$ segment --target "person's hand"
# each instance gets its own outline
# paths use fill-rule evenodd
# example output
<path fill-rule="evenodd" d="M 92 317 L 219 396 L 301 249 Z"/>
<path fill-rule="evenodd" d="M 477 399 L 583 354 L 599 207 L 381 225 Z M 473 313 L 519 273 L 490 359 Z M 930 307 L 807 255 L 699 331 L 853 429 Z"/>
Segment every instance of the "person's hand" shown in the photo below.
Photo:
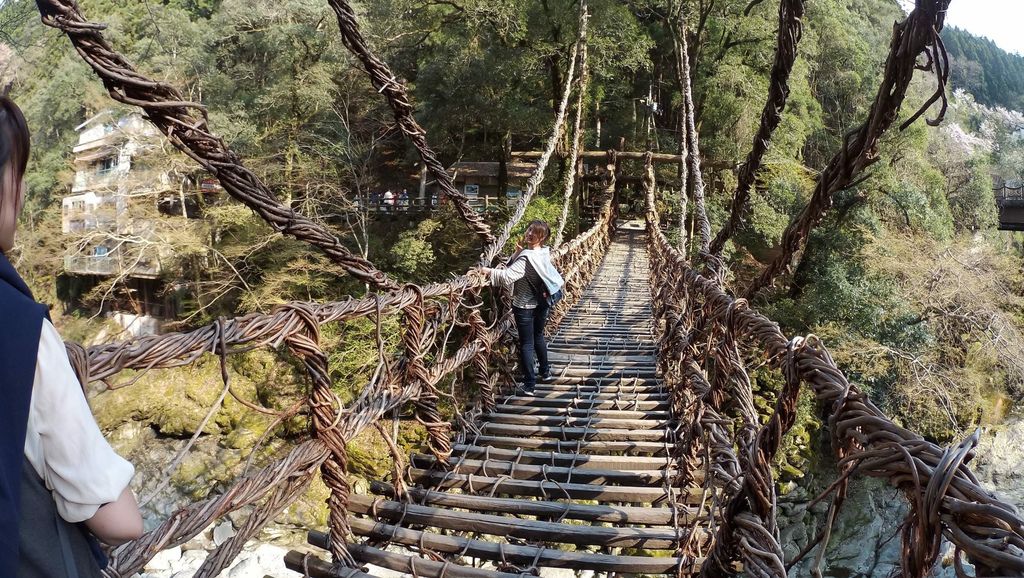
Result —
<path fill-rule="evenodd" d="M 481 274 L 486 275 L 490 275 L 492 268 L 488 267 L 479 267 L 478 269 Z"/>
<path fill-rule="evenodd" d="M 524 241 L 522 240 L 518 240 L 515 247 L 516 252 L 522 251 L 524 246 Z"/>

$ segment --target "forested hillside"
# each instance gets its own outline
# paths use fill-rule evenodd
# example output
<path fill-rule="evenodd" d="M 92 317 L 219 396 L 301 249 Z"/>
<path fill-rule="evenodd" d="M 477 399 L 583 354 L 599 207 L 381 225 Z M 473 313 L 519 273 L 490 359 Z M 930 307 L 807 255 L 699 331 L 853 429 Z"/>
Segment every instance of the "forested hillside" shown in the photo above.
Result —
<path fill-rule="evenodd" d="M 1019 181 L 1024 175 L 1020 115 L 990 108 L 1024 109 L 1024 61 L 958 29 L 943 34 L 953 64 L 949 107 L 939 128 L 920 121 L 897 130 L 937 90 L 934 75 L 919 73 L 866 178 L 842 191 L 790 271 L 753 303 L 792 333 L 822 336 L 844 372 L 901 424 L 945 444 L 980 426 L 1015 418 L 1024 390 L 1024 282 L 1020 239 L 997 231 L 992 177 Z M 140 70 L 169 82 L 209 109 L 210 123 L 281 200 L 341 232 L 346 245 L 403 282 L 437 281 L 473 266 L 481 248 L 449 206 L 426 218 L 370 219 L 355 201 L 373 192 L 418 188 L 419 159 L 397 129 L 391 112 L 342 44 L 328 3 L 318 0 L 80 0 L 83 12 L 108 24 L 107 36 Z M 446 165 L 459 161 L 499 161 L 512 150 L 539 150 L 551 128 L 577 33 L 578 3 L 572 0 L 368 0 L 357 4 L 368 41 L 409 88 L 418 119 Z M 780 235 L 810 199 L 816 177 L 840 149 L 844 136 L 863 121 L 878 89 L 893 22 L 905 16 L 895 0 L 809 1 L 787 105 L 756 182 L 749 213 L 725 250 L 727 286 L 737 294 L 780 252 Z M 70 188 L 75 126 L 115 104 L 63 36 L 42 26 L 31 0 L 8 0 L 0 8 L 5 84 L 27 113 L 34 145 L 27 184 L 29 193 L 18 249 L 18 264 L 43 300 L 68 302 L 75 288 L 61 273 L 60 199 Z M 184 309 L 173 327 L 186 328 L 293 300 L 331 300 L 368 291 L 320 253 L 273 231 L 247 208 L 225 197 L 209 204 L 203 224 L 178 230 L 159 240 L 175 254 L 169 272 Z M 674 66 L 675 0 L 592 0 L 589 4 L 589 85 L 582 103 L 585 148 L 678 151 L 682 96 Z M 736 168 L 748 154 L 768 91 L 778 13 L 776 2 L 685 1 L 697 118 L 712 229 L 725 222 L 737 183 Z M 151 420 L 162 435 L 181 437 L 197 426 L 212 395 L 195 384 L 173 387 L 148 377 L 143 390 L 105 392 L 98 403 L 102 424 L 112 431 L 134 420 Z M 350 336 L 330 358 L 336 384 L 364 383 L 376 361 L 376 328 L 370 322 L 347 325 Z M 91 315 L 103 300 L 125 289 L 114 279 L 77 296 L 60 318 L 68 339 L 93 339 L 102 323 Z M 807 398 L 781 467 L 787 480 L 799 479 L 820 452 L 817 417 Z M 273 404 L 270 383 L 292 392 L 297 380 L 253 356 L 237 367 L 256 393 Z M 268 428 L 284 436 L 295 432 L 294 422 L 231 416 L 209 427 L 240 439 L 260 438 Z M 566 160 L 558 156 L 528 216 L 558 221 Z M 769 407 L 780 384 L 754 374 L 760 407 Z M 381 467 L 370 450 L 353 450 L 353 462 L 369 471 Z M 678 210 L 680 192 L 667 185 L 661 192 L 667 211 Z M 164 162 L 191 171 L 188 159 L 169 151 Z M 199 370 L 196 383 L 216 382 L 212 365 Z M 213 485 L 178 479 L 197 496 Z M 658 176 L 669 182 L 678 175 L 667 165 Z M 355 385 L 344 385 L 341 400 L 352 400 Z M 494 224 L 505 221 L 508 211 L 487 215 Z M 663 222 L 675 228 L 680 217 L 667 215 Z M 926 118 L 937 116 L 942 102 L 931 107 Z"/>
<path fill-rule="evenodd" d="M 991 40 L 977 36 L 956 27 L 945 28 L 942 35 L 952 63 L 951 71 L 954 84 L 972 94 L 978 102 L 990 106 L 998 106 L 1012 110 L 1024 110 L 1024 56 L 1008 53 L 1000 48 Z"/>

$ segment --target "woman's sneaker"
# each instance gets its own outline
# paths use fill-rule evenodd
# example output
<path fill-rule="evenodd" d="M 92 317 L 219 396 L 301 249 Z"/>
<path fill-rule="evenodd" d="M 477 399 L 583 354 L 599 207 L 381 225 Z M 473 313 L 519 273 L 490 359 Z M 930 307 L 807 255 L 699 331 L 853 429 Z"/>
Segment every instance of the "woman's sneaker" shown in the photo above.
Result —
<path fill-rule="evenodd" d="M 538 381 L 541 383 L 547 383 L 553 380 L 553 376 L 550 370 L 545 372 L 539 376 Z"/>

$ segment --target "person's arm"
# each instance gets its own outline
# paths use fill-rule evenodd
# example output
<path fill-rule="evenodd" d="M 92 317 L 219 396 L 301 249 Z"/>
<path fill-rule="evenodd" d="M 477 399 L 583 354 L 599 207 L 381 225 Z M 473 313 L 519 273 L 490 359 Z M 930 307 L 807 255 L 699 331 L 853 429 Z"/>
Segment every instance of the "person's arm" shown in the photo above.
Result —
<path fill-rule="evenodd" d="M 101 506 L 93 516 L 85 521 L 86 527 L 101 541 L 112 546 L 117 546 L 140 537 L 143 533 L 143 524 L 138 505 L 134 494 L 130 488 L 125 488 L 116 501 Z"/>
<path fill-rule="evenodd" d="M 58 512 L 63 519 L 71 523 L 83 522 L 102 541 L 115 545 L 142 535 L 142 518 L 129 484 L 134 474 L 133 466 L 115 453 L 101 433 L 90 410 L 83 391 L 71 366 L 61 337 L 48 321 L 43 321 L 26 438 L 25 455 L 52 494 Z"/>
<path fill-rule="evenodd" d="M 484 268 L 484 270 L 489 276 L 491 286 L 510 285 L 524 276 L 526 271 L 526 257 L 516 259 L 511 265 L 505 268 Z"/>

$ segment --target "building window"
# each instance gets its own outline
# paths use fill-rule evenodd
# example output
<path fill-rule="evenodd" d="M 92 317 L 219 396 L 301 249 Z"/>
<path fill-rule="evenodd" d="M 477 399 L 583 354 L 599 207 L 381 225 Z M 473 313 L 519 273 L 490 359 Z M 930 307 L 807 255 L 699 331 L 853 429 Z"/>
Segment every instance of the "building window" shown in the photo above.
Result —
<path fill-rule="evenodd" d="M 98 257 L 106 257 L 109 253 L 109 248 L 105 246 L 100 245 L 95 247 L 94 255 Z"/>
<path fill-rule="evenodd" d="M 98 175 L 105 175 L 110 173 L 116 168 L 117 164 L 117 158 L 113 156 L 99 160 L 96 165 Z"/>

